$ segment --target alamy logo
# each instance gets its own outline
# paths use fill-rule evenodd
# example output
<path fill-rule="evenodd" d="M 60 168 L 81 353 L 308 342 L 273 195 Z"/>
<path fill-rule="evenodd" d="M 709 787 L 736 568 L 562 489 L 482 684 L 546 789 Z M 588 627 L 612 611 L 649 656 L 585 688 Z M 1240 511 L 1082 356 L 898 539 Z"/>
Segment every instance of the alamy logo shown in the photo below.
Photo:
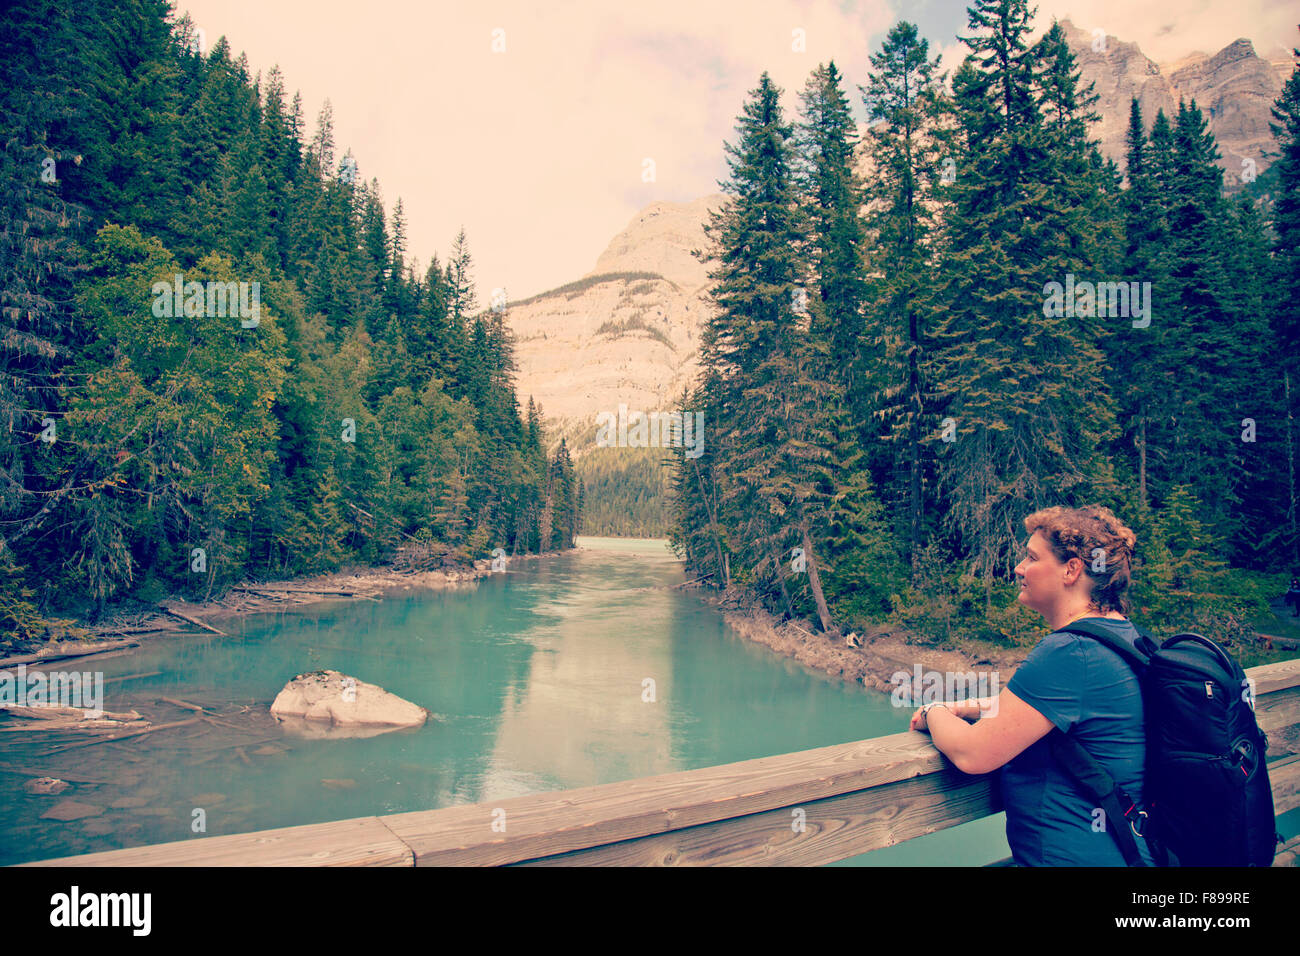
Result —
<path fill-rule="evenodd" d="M 1095 284 L 1089 281 L 1076 282 L 1072 273 L 1067 273 L 1065 285 L 1051 280 L 1043 286 L 1044 301 L 1043 314 L 1047 317 L 1134 317 L 1133 328 L 1147 328 L 1151 320 L 1151 282 L 1100 282 Z"/>
<path fill-rule="evenodd" d="M 601 412 L 596 416 L 597 428 L 596 447 L 685 447 L 685 457 L 698 459 L 703 453 L 704 411 L 688 412 L 651 412 L 633 411 L 629 414 L 627 405 L 619 404 L 617 417 L 613 412 Z"/>
<path fill-rule="evenodd" d="M 997 672 L 942 672 L 922 669 L 919 663 L 914 666 L 913 674 L 903 671 L 894 672 L 890 679 L 891 684 L 897 685 L 891 693 L 891 703 L 896 707 L 922 706 L 929 703 L 952 702 L 966 699 L 991 698 L 989 705 L 981 710 L 982 716 L 996 716 L 996 699 L 1000 691 Z"/>
<path fill-rule="evenodd" d="M 19 664 L 14 672 L 0 670 L 0 708 L 13 707 L 65 707 L 83 709 L 89 712 L 87 716 L 97 716 L 103 713 L 103 672 L 74 672 L 55 671 L 47 673 L 40 671 L 28 672 L 25 664 Z"/>
<path fill-rule="evenodd" d="M 147 892 L 123 893 L 80 893 L 78 886 L 73 885 L 69 893 L 56 893 L 51 898 L 50 925 L 56 927 L 132 927 L 134 936 L 148 936 L 151 930 L 151 894 Z"/>
<path fill-rule="evenodd" d="M 159 318 L 200 317 L 240 317 L 242 328 L 256 328 L 260 321 L 260 282 L 184 282 L 182 274 L 175 274 L 172 283 L 161 281 L 154 283 L 151 290 L 154 297 L 152 309 L 154 316 Z"/>

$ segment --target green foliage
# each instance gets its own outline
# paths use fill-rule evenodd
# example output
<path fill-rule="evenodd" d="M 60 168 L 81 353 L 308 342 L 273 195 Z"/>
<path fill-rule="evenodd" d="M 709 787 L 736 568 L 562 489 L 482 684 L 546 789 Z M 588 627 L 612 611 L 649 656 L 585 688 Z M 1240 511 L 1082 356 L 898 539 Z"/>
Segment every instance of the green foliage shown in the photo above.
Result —
<path fill-rule="evenodd" d="M 278 70 L 259 86 L 222 37 L 206 55 L 191 50 L 192 25 L 161 0 L 91 1 L 75 11 L 40 0 L 21 6 L 0 40 L 3 105 L 14 126 L 0 157 L 6 221 L 22 225 L 0 238 L 0 317 L 6 342 L 0 386 L 0 522 L 0 549 L 68 604 L 98 614 L 108 601 L 134 593 L 154 601 L 170 592 L 201 600 L 245 576 L 302 574 L 390 560 L 399 544 L 421 535 L 465 559 L 484 557 L 494 545 L 517 551 L 570 546 L 579 525 L 579 485 L 563 459 L 549 469 L 538 430 L 525 430 L 514 389 L 513 347 L 504 314 L 476 314 L 472 260 L 463 228 L 446 259 L 417 278 L 408 266 L 402 202 L 387 215 L 377 180 L 361 181 L 349 153 L 336 163 L 332 110 L 327 101 L 310 142 L 305 141 L 299 96 L 289 106 Z M 199 298 L 177 311 L 167 294 L 179 274 L 184 284 L 261 291 L 257 320 Z M 0 610 L 26 638 L 37 626 L 21 588 Z M 552 537 L 538 534 L 540 502 L 554 485 L 561 498 Z M 197 548 L 205 552 L 206 573 L 195 573 Z"/>
<path fill-rule="evenodd" d="M 608 448 L 587 448 L 574 465 L 585 487 L 583 533 L 588 535 L 645 538 L 666 536 L 669 526 L 669 498 L 665 450 L 657 448 Z"/>
<path fill-rule="evenodd" d="M 831 618 L 848 625 L 892 619 L 930 642 L 955 645 L 970 638 L 1027 647 L 1042 637 L 1042 617 L 1021 605 L 1012 572 L 1029 512 L 1051 505 L 1105 504 L 1136 531 L 1138 542 L 1130 596 L 1132 619 L 1158 635 L 1195 629 L 1254 659 L 1254 627 L 1275 627 L 1269 607 L 1300 563 L 1294 427 L 1296 375 L 1294 233 L 1300 232 L 1300 67 L 1288 82 L 1273 113 L 1280 152 L 1263 189 L 1226 199 L 1217 146 L 1196 103 L 1145 119 L 1135 101 L 1129 112 L 1127 184 L 1094 141 L 1097 99 L 1055 23 L 1035 43 L 1026 0 L 976 0 L 969 9 L 968 51 L 947 92 L 915 26 L 897 23 L 873 56 L 864 94 L 871 179 L 859 188 L 852 175 L 855 137 L 833 64 L 818 66 L 809 77 L 794 150 L 766 75 L 743 107 L 736 144 L 727 144 L 734 204 L 711 222 L 715 311 L 703 339 L 701 374 L 680 405 L 707 408 L 712 428 L 702 457 L 670 456 L 671 542 L 693 576 L 752 589 L 770 609 L 803 618 L 819 612 L 810 577 L 790 567 L 806 517 Z M 1069 274 L 1078 282 L 1150 283 L 1149 313 L 1099 313 L 1095 301 L 1069 316 L 1048 306 L 1050 281 L 1065 285 Z M 809 294 L 808 316 L 792 319 L 787 296 L 802 285 Z"/>
<path fill-rule="evenodd" d="M 35 596 L 37 590 L 27 585 L 25 571 L 15 564 L 12 551 L 5 549 L 0 555 L 0 655 L 21 654 L 35 650 L 47 640 L 84 639 L 92 636 L 87 630 L 75 626 L 70 619 L 47 619 L 29 599 Z"/>

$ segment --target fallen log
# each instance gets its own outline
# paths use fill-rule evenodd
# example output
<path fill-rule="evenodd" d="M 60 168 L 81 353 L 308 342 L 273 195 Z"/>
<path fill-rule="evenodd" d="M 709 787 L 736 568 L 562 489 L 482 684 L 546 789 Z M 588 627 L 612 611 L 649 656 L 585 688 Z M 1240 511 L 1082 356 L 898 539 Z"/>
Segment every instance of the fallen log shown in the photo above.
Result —
<path fill-rule="evenodd" d="M 143 725 L 147 726 L 149 722 L 143 718 L 139 721 L 125 722 L 110 721 L 106 723 L 93 720 L 80 720 L 65 718 L 57 720 L 41 721 L 10 726 L 0 728 L 0 735 L 11 734 L 38 734 L 45 743 L 51 742 L 50 737 L 65 733 L 79 735 L 90 733 L 113 733 L 124 728 Z"/>
<path fill-rule="evenodd" d="M 680 583 L 678 585 L 674 585 L 671 589 L 675 589 L 687 587 L 693 584 L 699 583 L 714 577 L 713 573 L 710 573 L 701 577 Z"/>
<path fill-rule="evenodd" d="M 164 696 L 159 696 L 157 700 L 190 710 L 195 711 L 201 714 L 205 713 L 206 709 L 198 705 L 184 701 Z"/>
<path fill-rule="evenodd" d="M 123 640 L 89 644 L 50 645 L 61 649 L 51 652 L 40 652 L 33 654 L 16 656 L 0 659 L 0 667 L 8 667 L 23 664 L 44 664 L 99 654 L 139 645 L 139 641 Z"/>
<path fill-rule="evenodd" d="M 418 543 L 422 543 L 419 539 L 405 531 L 402 527 L 400 521 L 393 516 L 389 516 L 399 532 L 405 537 L 410 540 Z M 376 520 L 372 514 L 360 508 L 351 502 L 345 499 L 344 503 L 355 510 L 372 520 Z"/>
<path fill-rule="evenodd" d="M 118 741 L 129 738 L 141 736 L 159 731 L 178 728 L 184 726 L 189 726 L 199 722 L 203 718 L 195 717 L 180 721 L 158 725 L 145 729 L 93 740 L 76 743 L 47 752 L 44 756 L 47 757 L 70 750 L 91 746 L 101 743 Z"/>
<path fill-rule="evenodd" d="M 142 673 L 108 678 L 103 681 L 106 684 L 161 675 L 162 671 L 154 671 Z"/>
<path fill-rule="evenodd" d="M 163 605 L 159 605 L 160 610 L 167 614 L 176 617 L 193 625 L 221 636 L 229 636 L 224 632 L 197 619 L 190 617 Z"/>
<path fill-rule="evenodd" d="M 0 705 L 0 713 L 43 721 L 55 721 L 74 716 L 77 720 L 100 719 L 127 721 L 136 721 L 144 719 L 142 715 L 134 711 L 123 713 L 100 710 L 94 718 L 87 717 L 87 713 L 97 713 L 84 708 L 57 706 L 45 706 L 33 707 L 10 705 Z"/>
<path fill-rule="evenodd" d="M 337 596 L 354 596 L 359 592 L 349 590 L 314 588 L 282 588 L 275 590 L 279 593 L 296 594 L 321 594 Z"/>
<path fill-rule="evenodd" d="M 231 590 L 247 594 L 264 599 L 285 600 L 285 592 L 249 588 L 243 587 L 232 587 Z"/>
<path fill-rule="evenodd" d="M 1290 650 L 1300 649 L 1300 641 L 1294 639 L 1279 637 L 1280 636 L 1259 633 L 1257 637 L 1273 645 Z"/>

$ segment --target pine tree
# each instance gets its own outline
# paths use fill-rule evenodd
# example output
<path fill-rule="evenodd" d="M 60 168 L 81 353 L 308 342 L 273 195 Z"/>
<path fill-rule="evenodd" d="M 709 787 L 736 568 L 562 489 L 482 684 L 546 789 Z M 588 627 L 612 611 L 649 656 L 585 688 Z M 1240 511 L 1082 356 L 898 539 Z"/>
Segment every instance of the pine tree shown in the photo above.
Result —
<path fill-rule="evenodd" d="M 549 481 L 552 531 L 547 550 L 560 550 L 572 547 L 576 526 L 576 485 L 572 461 L 566 441 L 563 437 L 550 468 Z"/>
<path fill-rule="evenodd" d="M 263 120 L 261 130 L 262 171 L 267 183 L 269 228 L 274 239 L 275 257 L 274 262 L 281 269 L 286 265 L 289 245 L 287 218 L 291 187 L 297 162 L 299 144 L 292 138 L 284 95 L 283 78 L 277 66 L 272 68 L 268 78 L 262 112 Z"/>
<path fill-rule="evenodd" d="M 833 61 L 814 70 L 801 96 L 804 116 L 795 133 L 799 151 L 798 178 L 801 204 L 808 210 L 811 236 L 810 265 L 822 303 L 821 326 L 810 330 L 829 343 L 829 373 L 842 377 L 847 393 L 858 395 L 857 379 L 861 374 L 858 358 L 866 290 L 862 268 L 865 236 L 859 213 L 864 201 L 863 188 L 853 167 L 857 134 L 847 98 L 841 88 L 842 78 Z"/>
<path fill-rule="evenodd" d="M 472 257 L 469 251 L 465 231 L 463 226 L 456 237 L 446 271 L 448 314 L 453 328 L 465 329 L 471 316 L 477 311 L 477 296 L 472 275 Z"/>
<path fill-rule="evenodd" d="M 831 617 L 820 582 L 818 549 L 812 537 L 826 506 L 824 488 L 832 484 L 834 439 L 825 410 L 842 400 L 834 384 L 817 375 L 827 359 L 824 344 L 807 332 L 821 304 L 809 296 L 808 315 L 801 314 L 797 290 L 808 286 L 808 224 L 799 207 L 792 174 L 793 130 L 783 120 L 778 90 L 765 72 L 745 105 L 738 126 L 740 137 L 737 146 L 726 145 L 732 177 L 723 186 L 736 200 L 711 216 L 707 231 L 715 243 L 712 298 L 718 309 L 707 323 L 701 347 L 708 438 L 717 438 L 715 473 L 720 481 L 718 509 L 732 524 L 729 546 L 742 552 L 755 583 L 785 591 L 786 553 L 802 547 L 812 592 L 823 629 L 832 629 Z"/>
<path fill-rule="evenodd" d="M 334 168 L 334 155 L 335 143 L 333 131 L 333 109 L 328 97 L 324 102 L 317 121 L 317 132 L 311 144 L 311 152 L 316 158 L 321 170 L 333 172 Z"/>
<path fill-rule="evenodd" d="M 1103 376 L 1101 355 L 1092 340 L 1098 330 L 1083 330 L 1052 303 L 1049 283 L 1067 284 L 1067 275 L 1090 276 L 1107 265 L 1096 240 L 1099 176 L 1080 179 L 1075 153 L 1092 149 L 1071 116 L 1062 122 L 1059 112 L 1073 97 L 1059 86 L 1073 81 L 1069 64 L 1047 65 L 1055 86 L 1043 84 L 1045 58 L 1055 55 L 1048 47 L 1028 48 L 1029 17 L 1021 0 L 981 0 L 970 12 L 970 25 L 987 31 L 964 40 L 973 50 L 954 80 L 963 151 L 956 165 L 955 206 L 948 228 L 943 294 L 947 309 L 935 328 L 937 380 L 945 385 L 944 432 L 926 438 L 939 449 L 939 491 L 950 506 L 945 521 L 975 570 L 982 572 L 988 602 L 994 576 L 1011 576 L 1024 512 L 1051 504 L 1091 500 L 1114 494 L 1114 477 L 1097 445 L 1116 436 L 1114 403 Z M 1043 114 L 1057 113 L 1049 126 Z"/>
<path fill-rule="evenodd" d="M 1241 533 L 1240 497 L 1235 488 L 1242 482 L 1240 422 L 1249 415 L 1251 398 L 1241 387 L 1250 376 L 1253 345 L 1265 334 L 1259 316 L 1238 313 L 1231 288 L 1231 217 L 1223 197 L 1218 148 L 1197 105 L 1181 103 L 1172 138 L 1172 169 L 1167 171 L 1170 272 L 1168 298 L 1159 304 L 1169 312 L 1166 323 L 1175 333 L 1167 336 L 1156 358 L 1158 379 L 1164 383 L 1163 398 L 1154 408 L 1151 442 L 1160 444 L 1167 454 L 1153 478 L 1161 497 L 1173 484 L 1192 486 L 1209 512 L 1205 521 L 1223 548 Z"/>
<path fill-rule="evenodd" d="M 1151 304 L 1167 302 L 1169 282 L 1168 224 L 1156 176 L 1156 144 L 1148 141 L 1138 100 L 1131 99 L 1127 144 L 1126 175 L 1129 185 L 1120 202 L 1124 224 L 1125 243 L 1121 277 L 1131 283 L 1151 283 Z M 1148 469 L 1149 435 L 1153 404 L 1159 400 L 1158 392 L 1165 387 L 1149 366 L 1150 357 L 1160 349 L 1168 324 L 1159 322 L 1135 328 L 1132 323 L 1115 327 L 1114 334 L 1103 342 L 1117 397 L 1124 434 L 1117 458 L 1136 457 L 1133 473 L 1139 507 L 1149 507 Z M 1162 139 L 1169 128 L 1163 123 Z M 1161 112 L 1157 125 L 1165 118 Z"/>
<path fill-rule="evenodd" d="M 862 436 L 867 448 L 878 447 L 885 453 L 876 455 L 871 472 L 890 485 L 899 466 L 905 472 L 906 491 L 894 499 L 905 501 L 905 537 L 908 564 L 914 566 L 922 543 L 925 509 L 922 434 L 938 424 L 928 409 L 933 400 L 925 339 L 937 305 L 933 300 L 934 237 L 944 178 L 955 169 L 954 147 L 944 128 L 946 105 L 937 73 L 940 59 L 928 60 L 928 45 L 911 23 L 901 22 L 892 27 L 878 54 L 871 55 L 872 73 L 862 91 L 871 128 L 869 143 L 874 173 L 869 192 L 871 203 L 867 223 L 872 239 L 868 264 L 871 280 L 868 334 L 857 358 L 871 397 L 848 400 L 853 416 L 864 425 Z"/>
<path fill-rule="evenodd" d="M 541 547 L 537 504 L 548 470 L 539 408 L 531 424 L 520 420 L 515 393 L 512 345 L 503 314 L 476 316 L 463 231 L 457 248 L 454 330 L 448 321 L 448 275 L 436 260 L 423 284 L 408 263 L 401 203 L 387 226 L 377 182 L 359 183 L 337 166 L 329 104 L 308 150 L 300 95 L 287 107 L 279 70 L 255 79 L 223 38 L 206 55 L 191 48 L 194 26 L 162 0 L 129 0 L 123 9 L 96 2 L 72 9 L 44 0 L 30 0 L 7 14 L 0 36 L 0 100 L 9 130 L 0 146 L 0 275 L 0 372 L 0 571 L 17 600 L 0 602 L 0 617 L 26 640 L 63 631 L 39 617 L 51 603 L 87 600 L 97 609 L 135 587 L 151 600 L 162 587 L 205 598 L 240 575 L 334 569 L 344 559 L 380 560 L 403 535 L 434 533 L 459 547 L 478 548 L 492 538 L 524 548 Z M 259 284 L 260 324 L 247 329 L 225 309 L 214 315 L 202 285 Z M 568 546 L 577 532 L 582 490 L 562 460 L 556 478 L 564 493 L 556 546 Z M 153 289 L 180 274 L 201 287 L 180 309 Z M 206 575 L 191 574 L 190 555 L 197 546 L 209 552 Z M 343 417 L 356 423 L 356 443 L 339 440 Z M 482 400 L 474 406 L 444 390 L 439 380 Z M 57 443 L 37 439 L 50 420 Z M 466 349 L 466 323 L 474 324 L 473 353 Z"/>
<path fill-rule="evenodd" d="M 25 549 L 35 531 L 49 526 L 59 503 L 84 481 L 84 465 L 63 460 L 62 450 L 37 439 L 44 417 L 61 418 L 72 386 L 84 386 L 84 376 L 73 375 L 71 364 L 86 336 L 72 301 L 74 284 L 86 269 L 79 244 L 86 240 L 91 211 L 72 197 L 87 190 L 78 165 L 83 137 L 94 134 L 89 122 L 93 105 L 76 92 L 88 85 L 82 60 L 72 54 L 88 40 L 85 22 L 64 5 L 51 2 L 21 6 L 6 13 L 6 28 L 0 32 L 0 111 L 5 117 L 6 135 L 0 138 L 0 206 L 4 225 L 0 232 L 0 350 L 0 529 L 0 554 L 19 545 Z"/>
<path fill-rule="evenodd" d="M 1280 154 L 1274 165 L 1278 176 L 1278 186 L 1273 215 L 1273 228 L 1276 238 L 1273 250 L 1275 290 L 1272 330 L 1282 364 L 1283 390 L 1287 396 L 1300 389 L 1300 49 L 1295 49 L 1296 65 L 1272 109 L 1273 122 L 1269 125 L 1280 147 Z M 1285 408 L 1286 508 L 1287 550 L 1293 566 L 1300 566 L 1300 520 L 1296 472 L 1295 406 L 1289 402 Z"/>

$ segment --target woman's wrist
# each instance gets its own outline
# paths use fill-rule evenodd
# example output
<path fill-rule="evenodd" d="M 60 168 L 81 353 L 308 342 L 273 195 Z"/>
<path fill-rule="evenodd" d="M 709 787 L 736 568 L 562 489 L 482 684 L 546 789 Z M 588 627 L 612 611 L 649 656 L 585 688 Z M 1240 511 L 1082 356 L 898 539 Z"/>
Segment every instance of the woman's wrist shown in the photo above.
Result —
<path fill-rule="evenodd" d="M 953 712 L 952 707 L 948 704 L 944 702 L 931 702 L 922 707 L 928 725 L 930 711 L 938 706 Z"/>

